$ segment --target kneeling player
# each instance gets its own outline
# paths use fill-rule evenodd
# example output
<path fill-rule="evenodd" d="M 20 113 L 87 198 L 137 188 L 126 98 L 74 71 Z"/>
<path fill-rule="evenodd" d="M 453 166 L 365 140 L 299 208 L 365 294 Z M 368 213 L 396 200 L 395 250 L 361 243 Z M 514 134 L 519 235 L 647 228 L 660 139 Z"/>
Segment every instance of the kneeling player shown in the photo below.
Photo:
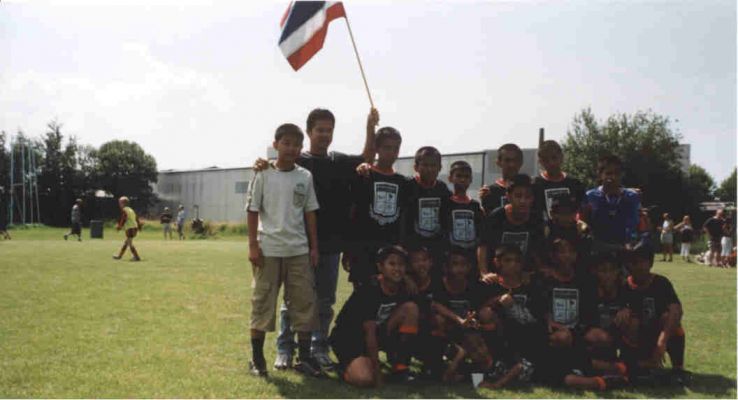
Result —
<path fill-rule="evenodd" d="M 665 353 L 669 353 L 675 381 L 681 384 L 687 383 L 689 375 L 684 369 L 685 335 L 681 323 L 683 313 L 680 301 L 670 281 L 665 277 L 651 272 L 654 260 L 654 251 L 650 244 L 642 242 L 626 253 L 626 266 L 629 273 L 625 290 L 626 303 L 631 311 L 631 320 L 637 331 L 637 336 L 624 349 L 625 355 L 633 374 L 638 373 L 633 370 L 649 370 L 661 367 Z"/>
<path fill-rule="evenodd" d="M 379 349 L 384 350 L 393 368 L 393 378 L 397 381 L 408 381 L 412 380 L 408 369 L 413 342 L 418 333 L 418 306 L 412 301 L 405 285 L 405 269 L 407 261 L 407 254 L 400 246 L 390 246 L 381 248 L 377 255 L 377 266 L 379 274 L 375 279 L 355 290 L 344 305 L 337 318 L 329 340 L 339 363 L 339 371 L 346 382 L 359 387 L 376 386 L 381 384 L 381 374 L 379 362 Z"/>

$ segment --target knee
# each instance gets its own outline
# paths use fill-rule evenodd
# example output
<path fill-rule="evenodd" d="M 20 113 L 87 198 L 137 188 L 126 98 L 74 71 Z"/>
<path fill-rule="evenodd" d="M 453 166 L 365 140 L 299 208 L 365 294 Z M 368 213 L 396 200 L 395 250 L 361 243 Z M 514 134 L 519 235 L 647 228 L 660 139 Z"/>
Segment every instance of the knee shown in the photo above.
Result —
<path fill-rule="evenodd" d="M 407 318 L 413 318 L 417 319 L 419 312 L 418 305 L 414 302 L 409 301 L 402 304 L 399 308 L 400 313 Z"/>
<path fill-rule="evenodd" d="M 571 333 L 568 329 L 562 329 L 552 333 L 549 337 L 550 344 L 554 347 L 570 347 L 573 341 L 573 337 Z"/>
<path fill-rule="evenodd" d="M 496 315 L 494 311 L 488 306 L 481 308 L 478 313 L 479 321 L 483 323 L 485 323 L 494 322 L 496 319 Z"/>
<path fill-rule="evenodd" d="M 373 368 L 370 361 L 365 357 L 361 357 L 354 360 L 346 371 L 344 376 L 344 380 L 351 385 L 359 387 L 370 387 L 375 385 Z"/>
<path fill-rule="evenodd" d="M 585 335 L 585 339 L 587 343 L 593 346 L 601 347 L 608 346 L 612 343 L 612 339 L 610 335 L 605 331 L 599 328 L 591 328 Z"/>

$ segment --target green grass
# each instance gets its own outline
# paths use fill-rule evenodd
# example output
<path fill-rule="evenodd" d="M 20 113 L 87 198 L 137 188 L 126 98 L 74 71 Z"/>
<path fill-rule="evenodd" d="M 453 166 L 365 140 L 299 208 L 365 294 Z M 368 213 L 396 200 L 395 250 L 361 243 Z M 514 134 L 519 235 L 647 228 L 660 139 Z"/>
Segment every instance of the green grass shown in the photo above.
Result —
<path fill-rule="evenodd" d="M 500 391 L 474 390 L 468 385 L 419 385 L 415 387 L 387 385 L 377 390 L 359 390 L 333 380 L 306 379 L 292 372 L 272 372 L 268 381 L 250 377 L 246 369 L 249 353 L 248 325 L 250 308 L 251 274 L 245 237 L 232 235 L 215 240 L 163 241 L 157 229 L 146 230 L 135 240 L 144 262 L 113 261 L 111 257 L 123 239 L 122 234 L 106 228 L 104 240 L 64 241 L 62 228 L 13 229 L 13 240 L 0 242 L 0 398 L 59 397 L 133 398 L 270 397 L 337 398 L 342 397 L 555 397 L 597 397 L 597 393 L 572 391 L 533 386 Z M 711 269 L 700 265 L 679 263 L 657 263 L 655 270 L 671 278 L 686 309 L 684 323 L 687 333 L 687 368 L 696 373 L 692 388 L 631 389 L 608 392 L 607 397 L 736 397 L 736 270 Z M 351 289 L 341 274 L 338 306 L 346 299 Z M 274 334 L 268 335 L 267 360 L 274 359 Z"/>

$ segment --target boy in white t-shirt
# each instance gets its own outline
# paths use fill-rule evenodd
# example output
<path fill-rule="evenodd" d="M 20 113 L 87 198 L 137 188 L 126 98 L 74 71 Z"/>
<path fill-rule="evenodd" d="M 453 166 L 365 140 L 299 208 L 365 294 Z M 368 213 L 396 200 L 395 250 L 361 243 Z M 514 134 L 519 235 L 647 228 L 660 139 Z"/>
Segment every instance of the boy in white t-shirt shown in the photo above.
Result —
<path fill-rule="evenodd" d="M 252 360 L 250 364 L 251 373 L 260 376 L 267 376 L 266 362 L 263 353 L 265 332 L 274 331 L 277 298 L 281 284 L 285 283 L 285 299 L 293 331 L 298 331 L 299 362 L 294 366 L 296 370 L 308 376 L 322 376 L 319 364 L 310 356 L 311 332 L 317 328 L 317 301 L 314 289 L 314 274 L 313 267 L 317 265 L 319 256 L 317 234 L 316 211 L 319 207 L 313 186 L 312 176 L 309 171 L 295 164 L 302 148 L 304 136 L 299 127 L 293 124 L 283 124 L 277 128 L 273 145 L 278 154 L 276 161 L 265 170 L 257 173 L 251 183 L 247 200 L 247 221 L 249 233 L 249 259 L 253 266 L 254 289 L 252 293 L 251 330 Z"/>

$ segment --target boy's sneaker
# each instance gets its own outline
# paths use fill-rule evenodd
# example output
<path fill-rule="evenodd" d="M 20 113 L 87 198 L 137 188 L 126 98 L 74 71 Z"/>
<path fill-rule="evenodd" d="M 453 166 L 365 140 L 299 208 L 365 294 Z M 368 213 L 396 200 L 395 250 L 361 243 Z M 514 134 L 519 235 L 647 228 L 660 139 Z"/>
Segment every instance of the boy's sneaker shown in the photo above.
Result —
<path fill-rule="evenodd" d="M 673 384 L 674 383 L 681 386 L 690 386 L 692 379 L 692 375 L 690 372 L 683 369 L 677 369 L 672 369 L 671 376 Z"/>
<path fill-rule="evenodd" d="M 114 255 L 111 257 L 115 260 L 119 260 L 123 257 L 115 255 Z"/>
<path fill-rule="evenodd" d="M 606 388 L 607 390 L 621 388 L 627 386 L 629 382 L 627 377 L 619 374 L 617 375 L 606 375 L 601 377 L 605 382 Z"/>
<path fill-rule="evenodd" d="M 130 261 L 135 261 L 133 262 L 141 261 L 140 257 L 139 257 L 133 256 L 135 257 L 132 257 Z"/>
<path fill-rule="evenodd" d="M 298 372 L 306 376 L 311 377 L 320 377 L 324 375 L 319 364 L 313 357 L 310 357 L 303 360 L 303 359 L 298 358 L 297 362 L 294 366 L 294 369 Z"/>
<path fill-rule="evenodd" d="M 249 369 L 251 374 L 255 376 L 262 377 L 267 377 L 268 373 L 266 367 L 266 363 L 263 359 L 261 360 L 253 360 L 249 362 Z"/>
<path fill-rule="evenodd" d="M 322 353 L 317 353 L 312 356 L 317 362 L 321 369 L 328 371 L 333 371 L 335 368 L 335 364 L 327 354 L 320 352 Z"/>
<path fill-rule="evenodd" d="M 405 384 L 410 384 L 416 382 L 416 377 L 408 370 L 394 372 L 390 375 L 389 380 L 394 383 Z"/>
<path fill-rule="evenodd" d="M 286 353 L 278 353 L 275 359 L 274 368 L 278 370 L 284 370 L 288 369 L 292 367 L 292 354 Z"/>

